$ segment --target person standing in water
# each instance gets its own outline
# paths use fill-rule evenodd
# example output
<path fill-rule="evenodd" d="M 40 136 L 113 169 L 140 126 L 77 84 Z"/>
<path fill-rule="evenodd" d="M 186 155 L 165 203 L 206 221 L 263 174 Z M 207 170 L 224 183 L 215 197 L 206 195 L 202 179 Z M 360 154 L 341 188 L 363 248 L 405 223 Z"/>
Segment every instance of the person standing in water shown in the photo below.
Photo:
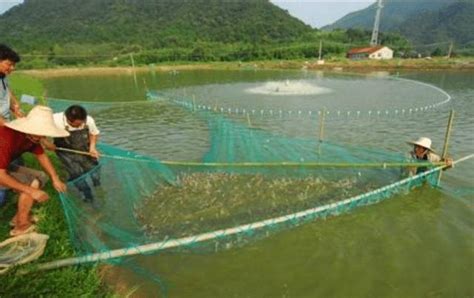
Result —
<path fill-rule="evenodd" d="M 443 160 L 439 155 L 435 153 L 434 149 L 432 147 L 432 142 L 430 138 L 424 137 L 420 137 L 418 140 L 414 141 L 407 142 L 408 144 L 413 145 L 413 150 L 409 153 L 412 160 L 418 161 L 422 161 L 434 163 L 443 161 L 446 162 L 447 168 L 451 167 L 453 162 L 451 158 L 447 158 Z M 414 167 L 408 169 L 409 175 L 412 176 L 418 174 L 428 170 L 428 167 Z"/>
<path fill-rule="evenodd" d="M 100 133 L 93 118 L 87 114 L 87 111 L 82 106 L 76 105 L 71 105 L 63 112 L 54 114 L 54 120 L 56 125 L 70 133 L 69 137 L 58 138 L 54 138 L 54 143 L 47 141 L 42 142 L 46 149 L 54 151 L 62 163 L 68 175 L 68 181 L 72 181 L 82 194 L 84 202 L 92 202 L 94 198 L 92 190 L 83 175 L 89 173 L 94 186 L 100 186 L 100 175 L 98 167 L 99 163 L 98 160 L 100 155 L 96 147 L 98 138 Z M 60 150 L 66 149 L 88 153 L 89 155 Z"/>

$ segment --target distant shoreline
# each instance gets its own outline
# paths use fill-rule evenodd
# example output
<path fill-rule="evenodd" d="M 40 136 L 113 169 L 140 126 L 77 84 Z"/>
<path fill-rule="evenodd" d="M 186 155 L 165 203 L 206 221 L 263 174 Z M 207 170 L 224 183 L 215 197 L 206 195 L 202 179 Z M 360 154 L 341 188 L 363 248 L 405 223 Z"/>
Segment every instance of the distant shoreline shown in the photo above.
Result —
<path fill-rule="evenodd" d="M 460 58 L 449 59 L 443 58 L 429 59 L 397 59 L 380 61 L 372 60 L 362 60 L 356 61 L 346 60 L 326 61 L 323 65 L 319 65 L 314 61 L 310 60 L 266 61 L 244 62 L 218 62 L 193 64 L 189 63 L 177 64 L 159 64 L 151 66 L 127 67 L 110 67 L 96 66 L 76 68 L 60 68 L 28 70 L 19 70 L 18 72 L 34 76 L 46 78 L 70 76 L 105 75 L 117 75 L 139 73 L 152 71 L 163 72 L 186 70 L 231 70 L 286 69 L 304 69 L 312 71 L 349 71 L 360 72 L 385 71 L 474 71 L 474 57 Z"/>

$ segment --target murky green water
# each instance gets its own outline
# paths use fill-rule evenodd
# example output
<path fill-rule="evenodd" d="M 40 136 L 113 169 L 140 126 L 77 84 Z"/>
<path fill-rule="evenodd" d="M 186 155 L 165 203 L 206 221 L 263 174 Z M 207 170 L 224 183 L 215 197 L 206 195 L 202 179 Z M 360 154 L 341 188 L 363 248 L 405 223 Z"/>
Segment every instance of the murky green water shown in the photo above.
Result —
<path fill-rule="evenodd" d="M 253 126 L 289 136 L 317 137 L 319 133 L 318 118 L 308 115 L 308 110 L 316 113 L 324 107 L 332 112 L 326 122 L 325 139 L 404 153 L 410 149 L 405 142 L 421 136 L 432 137 L 435 148 L 441 150 L 450 109 L 455 109 L 456 115 L 450 150 L 455 159 L 474 152 L 474 74 L 466 72 L 452 73 L 401 73 L 401 77 L 432 84 L 447 91 L 453 97 L 449 103 L 425 111 L 409 113 L 409 109 L 433 105 L 444 100 L 445 96 L 432 88 L 423 85 L 371 76 L 334 75 L 319 73 L 292 71 L 189 71 L 177 73 L 150 73 L 138 76 L 136 85 L 132 76 L 86 77 L 56 79 L 45 82 L 50 97 L 94 101 L 137 101 L 132 107 L 126 106 L 93 115 L 102 130 L 103 141 L 164 159 L 183 160 L 198 160 L 209 147 L 206 123 L 182 109 L 165 104 L 142 105 L 146 88 L 164 90 L 190 99 L 194 94 L 196 105 L 225 107 L 223 114 L 247 124 L 248 120 L 242 113 L 242 107 L 248 112 Z M 474 210 L 473 206 L 474 160 L 469 160 L 444 173 L 441 190 L 424 188 L 376 205 L 357 209 L 352 213 L 318 221 L 278 233 L 245 246 L 216 253 L 188 254 L 163 254 L 138 261 L 148 270 L 158 273 L 166 284 L 170 297 L 470 297 L 474 295 Z M 273 96 L 249 94 L 244 90 L 270 81 L 287 82 L 304 80 L 332 90 L 329 94 L 311 96 Z M 140 285 L 137 294 L 147 296 L 161 295 L 155 285 L 125 270 L 117 273 L 116 281 Z"/>

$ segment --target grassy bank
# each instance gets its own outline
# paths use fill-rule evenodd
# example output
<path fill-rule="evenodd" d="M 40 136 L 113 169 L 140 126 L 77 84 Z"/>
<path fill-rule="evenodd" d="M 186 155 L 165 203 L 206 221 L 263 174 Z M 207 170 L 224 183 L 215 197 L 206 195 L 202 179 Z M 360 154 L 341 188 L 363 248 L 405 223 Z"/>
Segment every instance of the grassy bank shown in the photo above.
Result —
<path fill-rule="evenodd" d="M 111 296 L 106 288 L 102 284 L 98 272 L 98 268 L 94 266 L 73 267 L 41 272 L 34 272 L 34 264 L 41 263 L 74 256 L 74 251 L 69 238 L 68 228 L 61 205 L 59 196 L 49 182 L 45 190 L 51 197 L 46 203 L 35 206 L 33 212 L 39 216 L 41 220 L 38 225 L 39 232 L 50 236 L 43 256 L 37 261 L 29 265 L 21 266 L 10 271 L 6 274 L 0 276 L 0 297 L 37 297 L 41 296 L 54 297 L 74 297 L 85 296 L 102 297 Z M 14 74 L 11 79 L 10 83 L 15 93 L 19 95 L 23 93 L 30 94 L 43 94 L 43 86 L 39 80 L 28 76 Z M 7 239 L 10 228 L 8 224 L 16 212 L 17 195 L 10 192 L 7 205 L 0 208 L 0 241 Z M 24 154 L 25 163 L 29 166 L 40 168 L 33 156 L 29 154 Z M 33 272 L 26 275 L 17 275 L 17 269 L 32 268 Z M 56 168 L 59 169 L 58 162 L 54 155 L 50 155 Z M 25 111 L 29 108 L 25 106 Z"/>
<path fill-rule="evenodd" d="M 58 68 L 34 70 L 23 70 L 21 73 L 43 78 L 83 75 L 101 75 L 130 74 L 134 71 L 139 72 L 147 72 L 151 70 L 164 72 L 178 70 L 218 69 L 239 70 L 278 69 L 300 69 L 330 71 L 350 71 L 359 72 L 382 71 L 447 71 L 451 70 L 462 71 L 474 71 L 474 57 L 451 58 L 450 59 L 444 58 L 422 59 L 396 59 L 379 61 L 375 60 L 360 60 L 356 61 L 343 58 L 336 58 L 325 61 L 323 65 L 318 64 L 316 60 L 272 60 L 248 62 L 243 63 L 239 62 L 224 62 L 192 63 L 188 62 L 144 65 L 139 65 L 133 69 L 130 67 L 101 67 L 87 66 L 79 68 Z"/>

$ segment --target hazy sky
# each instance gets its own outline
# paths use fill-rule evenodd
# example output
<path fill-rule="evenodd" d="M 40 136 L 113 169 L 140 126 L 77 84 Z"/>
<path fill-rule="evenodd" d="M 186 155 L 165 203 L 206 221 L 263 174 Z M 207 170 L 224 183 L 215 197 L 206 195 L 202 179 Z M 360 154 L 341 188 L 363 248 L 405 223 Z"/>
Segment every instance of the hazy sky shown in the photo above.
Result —
<path fill-rule="evenodd" d="M 359 10 L 367 7 L 377 0 L 272 0 L 270 1 L 286 10 L 292 15 L 300 19 L 313 27 L 319 28 L 330 24 L 351 12 Z"/>
<path fill-rule="evenodd" d="M 292 15 L 300 19 L 311 26 L 319 28 L 325 25 L 330 24 L 348 13 L 365 8 L 376 1 L 374 0 L 270 0 L 270 1 L 288 11 Z M 2 13 L 11 7 L 15 5 L 23 2 L 23 0 L 0 0 L 0 13 Z"/>
<path fill-rule="evenodd" d="M 10 8 L 15 5 L 23 2 L 23 0 L 0 0 L 0 13 L 2 13 Z"/>

